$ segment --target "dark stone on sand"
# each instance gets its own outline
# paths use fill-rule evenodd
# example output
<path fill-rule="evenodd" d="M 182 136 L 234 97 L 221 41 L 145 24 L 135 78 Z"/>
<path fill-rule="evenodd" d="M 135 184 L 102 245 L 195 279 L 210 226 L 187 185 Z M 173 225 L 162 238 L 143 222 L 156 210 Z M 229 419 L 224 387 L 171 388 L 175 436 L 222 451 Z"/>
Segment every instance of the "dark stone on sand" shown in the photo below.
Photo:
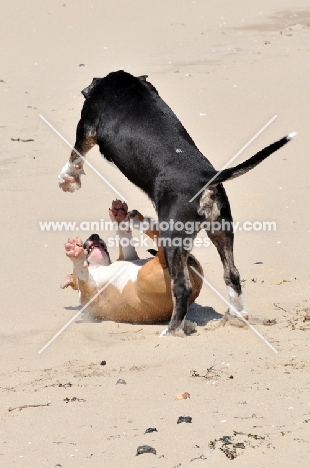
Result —
<path fill-rule="evenodd" d="M 187 423 L 191 423 L 192 421 L 192 417 L 188 416 L 180 416 L 177 421 L 177 424 L 184 422 Z"/>
<path fill-rule="evenodd" d="M 158 432 L 156 428 L 150 428 L 146 429 L 146 430 L 144 434 L 148 433 L 157 432 Z"/>
<path fill-rule="evenodd" d="M 141 455 L 139 454 L 150 453 L 154 453 L 152 454 L 156 455 L 156 450 L 150 446 L 149 447 L 148 445 L 138 446 L 136 456 Z"/>
<path fill-rule="evenodd" d="M 118 384 L 126 384 L 126 381 L 123 379 L 117 379 L 119 380 L 115 383 Z"/>

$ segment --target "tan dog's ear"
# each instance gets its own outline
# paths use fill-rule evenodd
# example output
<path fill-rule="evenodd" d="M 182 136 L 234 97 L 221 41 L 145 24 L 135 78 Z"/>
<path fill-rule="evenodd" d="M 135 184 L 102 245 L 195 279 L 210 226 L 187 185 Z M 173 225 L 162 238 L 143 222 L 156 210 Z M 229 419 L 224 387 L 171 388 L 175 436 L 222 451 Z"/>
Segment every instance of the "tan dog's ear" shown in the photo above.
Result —
<path fill-rule="evenodd" d="M 65 278 L 61 286 L 62 289 L 68 288 L 66 287 L 71 286 L 74 290 L 78 290 L 78 281 L 76 276 L 74 272 L 73 274 L 68 274 Z"/>

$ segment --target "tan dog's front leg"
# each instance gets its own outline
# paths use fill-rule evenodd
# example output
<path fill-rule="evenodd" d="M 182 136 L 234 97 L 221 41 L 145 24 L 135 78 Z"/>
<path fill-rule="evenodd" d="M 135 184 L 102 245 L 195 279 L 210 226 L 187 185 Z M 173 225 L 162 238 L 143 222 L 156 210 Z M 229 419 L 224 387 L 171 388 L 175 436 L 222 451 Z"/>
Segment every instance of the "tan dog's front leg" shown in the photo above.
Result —
<path fill-rule="evenodd" d="M 112 206 L 109 210 L 109 215 L 111 220 L 116 226 L 116 234 L 118 238 L 119 244 L 119 256 L 118 260 L 132 261 L 138 259 L 139 259 L 138 255 L 132 241 L 132 232 L 129 223 L 127 219 L 128 207 L 126 203 L 119 200 L 112 201 Z"/>
<path fill-rule="evenodd" d="M 78 279 L 84 281 L 85 283 L 88 281 L 89 277 L 88 265 L 86 261 L 86 257 L 81 238 L 77 237 L 77 239 L 69 238 L 67 243 L 65 244 L 65 248 L 66 256 L 72 260 L 74 267 L 74 271 Z"/>
<path fill-rule="evenodd" d="M 86 260 L 86 253 L 84 249 L 82 240 L 79 237 L 75 239 L 69 238 L 65 246 L 65 250 L 66 256 L 72 260 L 74 267 L 73 275 L 68 275 L 63 283 L 62 288 L 69 286 L 79 290 L 79 295 L 80 305 L 85 306 L 97 293 L 97 286 L 92 276 L 89 272 L 88 264 Z M 96 311 L 96 303 L 97 299 L 95 299 L 91 306 L 90 311 L 87 307 L 87 312 L 90 313 Z"/>

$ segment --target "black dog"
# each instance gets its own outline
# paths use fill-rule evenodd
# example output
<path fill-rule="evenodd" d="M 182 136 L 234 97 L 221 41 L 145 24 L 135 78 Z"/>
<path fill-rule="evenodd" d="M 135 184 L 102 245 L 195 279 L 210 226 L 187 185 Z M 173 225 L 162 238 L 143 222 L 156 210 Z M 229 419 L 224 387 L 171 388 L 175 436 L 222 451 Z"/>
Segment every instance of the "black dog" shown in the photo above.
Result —
<path fill-rule="evenodd" d="M 193 240 L 202 226 L 206 229 L 209 237 L 218 250 L 224 269 L 224 278 L 230 298 L 229 314 L 247 316 L 244 308 L 239 273 L 234 264 L 232 219 L 229 202 L 225 191 L 221 183 L 239 176 L 247 172 L 284 145 L 292 138 L 291 134 L 272 144 L 236 167 L 217 172 L 207 158 L 201 154 L 194 142 L 173 112 L 159 96 L 153 85 L 146 80 L 147 76 L 135 77 L 123 71 L 112 72 L 104 78 L 95 78 L 89 86 L 82 91 L 85 101 L 77 128 L 75 145 L 69 161 L 59 176 L 59 185 L 65 191 L 73 191 L 81 186 L 80 177 L 83 173 L 83 157 L 97 143 L 101 152 L 107 160 L 113 162 L 128 179 L 143 190 L 153 202 L 157 211 L 160 225 L 164 222 L 169 223 L 170 228 L 161 231 L 166 260 L 172 280 L 172 288 L 174 296 L 174 309 L 168 329 L 163 334 L 173 333 L 181 327 L 185 316 L 191 291 L 191 287 L 186 266 L 189 249 L 185 241 L 189 236 Z M 191 235 L 176 229 L 170 220 L 186 223 L 190 221 L 196 226 Z M 214 222 L 226 227 L 219 230 L 211 229 Z M 178 237 L 178 242 L 173 242 Z"/>

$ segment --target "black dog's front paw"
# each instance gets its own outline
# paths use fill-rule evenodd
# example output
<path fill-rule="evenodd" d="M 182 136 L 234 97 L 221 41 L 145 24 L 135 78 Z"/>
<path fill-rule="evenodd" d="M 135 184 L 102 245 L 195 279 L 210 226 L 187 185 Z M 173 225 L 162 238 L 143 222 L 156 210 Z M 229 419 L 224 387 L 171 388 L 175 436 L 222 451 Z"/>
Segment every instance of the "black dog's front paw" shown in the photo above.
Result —
<path fill-rule="evenodd" d="M 58 177 L 58 182 L 59 186 L 63 191 L 68 192 L 73 192 L 76 190 L 80 189 L 81 185 L 81 180 L 80 176 L 85 173 L 81 164 L 75 165 L 75 166 L 69 162 L 64 166 L 64 167 Z"/>

